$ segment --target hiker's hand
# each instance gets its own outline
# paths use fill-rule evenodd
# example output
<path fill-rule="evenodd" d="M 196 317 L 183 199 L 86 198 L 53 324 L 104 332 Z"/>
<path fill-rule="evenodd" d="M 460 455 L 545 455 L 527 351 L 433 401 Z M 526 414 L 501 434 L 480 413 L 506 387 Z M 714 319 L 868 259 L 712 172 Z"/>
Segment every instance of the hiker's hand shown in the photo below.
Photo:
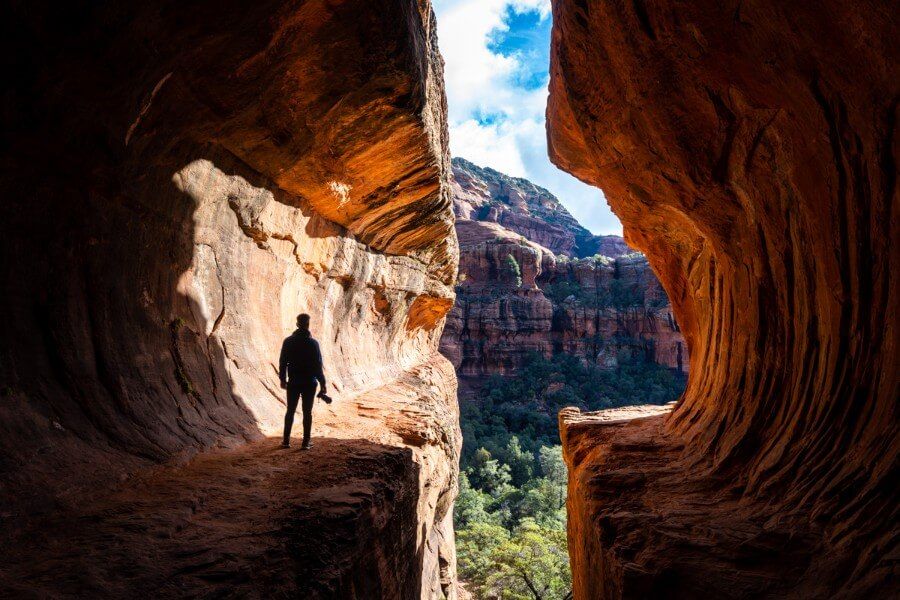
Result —
<path fill-rule="evenodd" d="M 287 389 L 287 384 L 285 381 L 281 381 L 280 384 L 281 389 Z"/>

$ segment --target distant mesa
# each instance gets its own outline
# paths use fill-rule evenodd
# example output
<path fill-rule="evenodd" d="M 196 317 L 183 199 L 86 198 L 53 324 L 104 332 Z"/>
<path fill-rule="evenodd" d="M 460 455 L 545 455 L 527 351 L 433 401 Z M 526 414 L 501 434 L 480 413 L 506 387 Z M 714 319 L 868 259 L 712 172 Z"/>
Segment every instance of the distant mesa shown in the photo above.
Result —
<path fill-rule="evenodd" d="M 582 226 L 550 192 L 523 178 L 515 178 L 455 157 L 451 190 L 460 247 L 460 271 L 456 303 L 449 315 L 441 341 L 441 352 L 451 360 L 461 377 L 481 377 L 494 374 L 514 374 L 534 351 L 547 357 L 560 353 L 572 354 L 600 367 L 613 368 L 623 359 L 642 358 L 686 373 L 688 366 L 687 350 L 667 297 L 644 256 L 628 247 L 621 236 L 595 236 Z"/>

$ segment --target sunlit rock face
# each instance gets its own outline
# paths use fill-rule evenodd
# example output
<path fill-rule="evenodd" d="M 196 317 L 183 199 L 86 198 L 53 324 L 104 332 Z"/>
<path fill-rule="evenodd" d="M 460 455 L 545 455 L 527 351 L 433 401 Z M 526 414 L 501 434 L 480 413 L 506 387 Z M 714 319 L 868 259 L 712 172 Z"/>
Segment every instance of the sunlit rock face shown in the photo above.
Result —
<path fill-rule="evenodd" d="M 34 2 L 14 9 L 10 24 L 21 47 L 19 77 L 4 102 L 4 184 L 10 196 L 3 221 L 3 394 L 0 442 L 5 533 L 27 536 L 29 525 L 46 515 L 78 515 L 111 490 L 147 467 L 279 434 L 285 409 L 277 373 L 279 344 L 293 330 L 296 313 L 309 312 L 336 403 L 316 406 L 314 435 L 362 441 L 366 456 L 391 468 L 350 467 L 336 488 L 321 489 L 298 516 L 281 507 L 290 523 L 313 522 L 324 514 L 356 515 L 348 540 L 314 527 L 308 545 L 328 546 L 333 564 L 305 563 L 305 576 L 274 583 L 266 589 L 314 597 L 455 597 L 455 568 L 451 519 L 460 441 L 452 365 L 436 352 L 446 313 L 453 303 L 458 254 L 449 193 L 445 95 L 432 11 L 427 1 L 303 2 L 108 3 L 85 11 Z M 46 576 L 42 591 L 105 596 L 104 555 L 91 554 L 98 568 L 76 582 Z M 246 591 L 261 582 L 208 577 L 206 585 Z M 147 587 L 146 572 L 117 580 L 117 594 Z M 176 581 L 185 565 L 162 561 L 145 568 Z M 6 556 L 27 581 L 26 549 Z M 286 551 L 277 540 L 259 555 L 279 557 Z M 284 465 L 300 477 L 315 466 Z M 34 555 L 54 555 L 38 540 Z M 336 442 L 355 462 L 351 443 Z"/>
<path fill-rule="evenodd" d="M 594 236 L 577 222 L 551 193 L 522 178 L 513 178 L 454 157 L 451 189 L 461 256 L 457 301 L 449 315 L 440 346 L 442 354 L 450 358 L 460 375 L 476 378 L 494 374 L 516 374 L 532 352 L 548 357 L 560 352 L 570 353 L 598 366 L 614 368 L 621 358 L 641 358 L 683 371 L 688 369 L 687 350 L 666 297 L 645 258 L 628 247 L 620 236 Z M 583 252 L 596 252 L 597 256 L 583 257 Z"/>
<path fill-rule="evenodd" d="M 562 415 L 563 444 L 570 468 L 569 535 L 576 598 L 701 597 L 881 598 L 896 594 L 898 414 L 897 333 L 898 284 L 897 209 L 897 29 L 892 6 L 881 2 L 693 2 L 589 2 L 555 1 L 548 130 L 551 157 L 560 167 L 601 188 L 624 225 L 626 241 L 647 254 L 668 294 L 690 349 L 691 377 L 683 399 L 670 415 L 632 421 Z"/>

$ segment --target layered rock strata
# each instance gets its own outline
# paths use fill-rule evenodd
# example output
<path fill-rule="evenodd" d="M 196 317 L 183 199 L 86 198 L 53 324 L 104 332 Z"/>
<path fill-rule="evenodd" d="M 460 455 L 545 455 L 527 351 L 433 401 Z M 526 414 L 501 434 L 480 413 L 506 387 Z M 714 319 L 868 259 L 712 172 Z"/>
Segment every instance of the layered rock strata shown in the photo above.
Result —
<path fill-rule="evenodd" d="M 569 467 L 569 544 L 577 598 L 709 597 L 871 598 L 897 595 L 898 418 L 897 323 L 898 318 L 897 167 L 898 29 L 890 4 L 881 2 L 593 2 L 555 1 L 548 130 L 551 157 L 560 167 L 601 188 L 624 224 L 626 241 L 646 253 L 668 294 L 690 350 L 691 375 L 685 395 L 669 415 L 615 421 L 562 414 L 564 449 Z"/>
<path fill-rule="evenodd" d="M 645 258 L 629 249 L 618 236 L 594 236 L 580 226 L 552 194 L 523 179 L 513 178 L 454 157 L 452 191 L 460 249 L 460 274 L 456 303 L 449 316 L 441 341 L 441 352 L 450 358 L 460 375 L 468 377 L 516 373 L 531 352 L 549 357 L 558 352 L 570 353 L 605 367 L 614 367 L 622 357 L 639 357 L 684 371 L 688 368 L 687 351 L 668 301 Z M 588 247 L 612 254 L 578 258 L 575 251 Z"/>
<path fill-rule="evenodd" d="M 433 13 L 427 1 L 312 1 L 181 5 L 173 2 L 100 3 L 85 11 L 41 2 L 14 6 L 8 20 L 15 35 L 18 80 L 4 100 L 4 186 L 10 193 L 3 222 L 3 394 L 0 436 L 3 561 L 0 588 L 22 595 L 132 596 L 139 590 L 160 589 L 163 596 L 272 593 L 327 598 L 455 597 L 455 567 L 451 518 L 460 443 L 452 366 L 436 352 L 445 316 L 453 302 L 458 253 L 449 196 L 446 109 Z M 317 444 L 309 454 L 272 455 L 270 441 L 246 443 L 279 434 L 285 406 L 277 375 L 277 353 L 298 312 L 310 312 L 336 403 L 315 408 Z M 304 548 L 324 548 L 316 561 Z M 91 546 L 77 557 L 68 548 Z M 328 529 L 336 518 L 345 529 Z"/>

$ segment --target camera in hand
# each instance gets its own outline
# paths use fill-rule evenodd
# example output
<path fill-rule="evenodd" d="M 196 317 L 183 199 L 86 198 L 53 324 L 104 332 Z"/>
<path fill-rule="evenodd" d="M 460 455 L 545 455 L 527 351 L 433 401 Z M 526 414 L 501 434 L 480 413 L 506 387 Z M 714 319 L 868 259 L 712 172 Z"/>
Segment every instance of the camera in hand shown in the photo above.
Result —
<path fill-rule="evenodd" d="M 332 398 L 327 394 L 323 391 L 319 391 L 318 397 L 322 399 L 326 404 L 331 404 L 332 402 Z"/>

